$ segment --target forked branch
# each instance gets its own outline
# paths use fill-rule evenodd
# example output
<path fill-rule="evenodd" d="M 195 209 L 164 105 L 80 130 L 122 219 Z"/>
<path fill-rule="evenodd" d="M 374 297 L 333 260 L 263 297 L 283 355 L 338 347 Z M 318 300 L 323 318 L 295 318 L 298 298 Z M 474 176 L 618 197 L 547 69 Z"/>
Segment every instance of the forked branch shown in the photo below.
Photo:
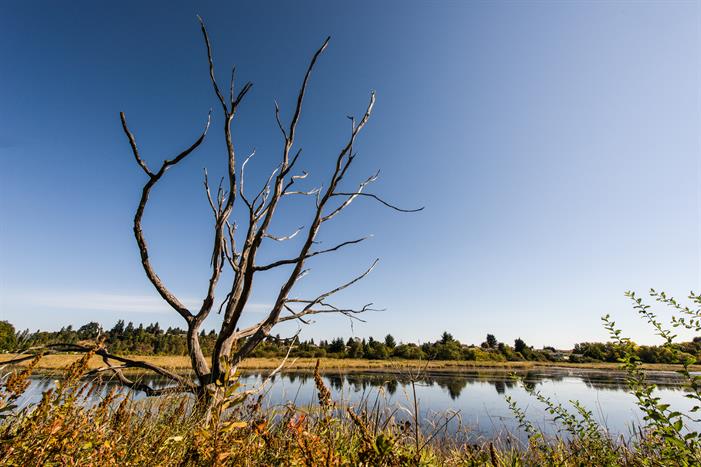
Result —
<path fill-rule="evenodd" d="M 256 193 L 246 194 L 244 182 L 247 166 L 255 151 L 238 168 L 232 128 L 233 119 L 242 101 L 251 89 L 252 83 L 248 82 L 236 90 L 236 68 L 232 67 L 227 97 L 217 82 L 212 47 L 204 22 L 198 16 L 205 45 L 209 78 L 214 94 L 222 109 L 224 137 L 226 148 L 226 173 L 215 194 L 211 192 L 207 171 L 204 175 L 205 194 L 214 218 L 210 268 L 206 291 L 198 309 L 191 311 L 165 285 L 152 266 L 147 243 L 142 228 L 142 220 L 152 189 L 163 177 L 169 168 L 180 163 L 202 144 L 210 126 L 211 110 L 204 129 L 196 141 L 174 157 L 164 160 L 158 169 L 150 168 L 140 151 L 134 135 L 129 129 L 124 113 L 120 113 L 120 120 L 136 163 L 147 176 L 134 217 L 133 228 L 143 267 L 147 277 L 159 294 L 187 323 L 187 346 L 192 368 L 197 378 L 196 382 L 154 365 L 109 353 L 106 349 L 70 344 L 44 348 L 46 352 L 64 351 L 77 352 L 93 351 L 103 358 L 104 366 L 95 370 L 94 374 L 111 373 L 124 385 L 154 395 L 182 390 L 202 395 L 218 391 L 216 383 L 229 382 L 226 372 L 234 370 L 270 333 L 273 327 L 280 323 L 295 320 L 307 324 L 310 315 L 334 313 L 357 319 L 359 314 L 376 309 L 370 303 L 356 309 L 329 302 L 330 297 L 351 286 L 368 275 L 377 264 L 377 260 L 364 272 L 347 282 L 310 299 L 290 298 L 295 285 L 309 270 L 305 263 L 317 256 L 338 251 L 345 247 L 363 242 L 367 237 L 345 241 L 325 249 L 316 249 L 318 235 L 324 223 L 338 215 L 358 197 L 369 197 L 398 212 L 416 212 L 424 209 L 403 209 L 364 189 L 377 179 L 377 173 L 360 183 L 357 189 L 350 191 L 340 189 L 356 156 L 354 148 L 357 138 L 369 120 L 376 98 L 373 91 L 360 121 L 351 118 L 350 133 L 337 152 L 330 156 L 331 169 L 319 188 L 311 189 L 297 188 L 297 182 L 308 177 L 307 171 L 295 176 L 302 152 L 299 148 L 293 150 L 304 101 L 313 71 L 321 55 L 327 48 L 330 38 L 326 39 L 311 57 L 300 85 L 289 122 L 283 123 L 279 104 L 275 102 L 275 119 L 283 139 L 282 151 L 266 182 Z M 264 318 L 255 325 L 239 329 L 241 318 L 252 295 L 256 273 L 273 269 L 289 265 L 274 301 Z M 284 196 L 311 196 L 316 198 L 308 224 L 285 236 L 272 235 L 269 231 Z M 214 306 L 216 296 L 222 316 L 222 323 L 211 355 L 211 367 L 200 346 L 199 331 Z M 256 259 L 261 245 L 273 245 L 264 238 L 282 242 L 296 237 L 301 245 L 289 257 L 258 266 Z M 174 385 L 164 389 L 154 388 L 128 377 L 125 371 L 132 368 L 144 369 L 169 379 Z M 227 265 L 233 270 L 231 281 L 220 295 L 217 287 Z M 238 196 L 245 205 L 243 219 L 238 224 L 231 219 Z M 16 361 L 24 361 L 34 357 L 22 356 Z M 340 203 L 334 206 L 333 201 L 341 197 Z"/>
<path fill-rule="evenodd" d="M 175 157 L 171 159 L 165 159 L 157 173 L 150 171 L 138 151 L 134 137 L 127 125 L 125 114 L 121 111 L 120 116 L 123 129 L 129 140 L 133 153 L 138 164 L 150 177 L 142 189 L 142 193 L 133 222 L 133 230 L 139 249 L 143 268 L 148 278 L 163 299 L 183 317 L 188 323 L 192 318 L 192 314 L 188 309 L 163 283 L 152 267 L 149 256 L 148 247 L 142 229 L 142 219 L 151 190 L 167 171 L 169 167 L 176 165 L 183 160 L 197 148 L 203 141 L 208 131 L 211 121 L 211 114 L 208 115 L 207 122 L 203 131 L 194 143 Z"/>

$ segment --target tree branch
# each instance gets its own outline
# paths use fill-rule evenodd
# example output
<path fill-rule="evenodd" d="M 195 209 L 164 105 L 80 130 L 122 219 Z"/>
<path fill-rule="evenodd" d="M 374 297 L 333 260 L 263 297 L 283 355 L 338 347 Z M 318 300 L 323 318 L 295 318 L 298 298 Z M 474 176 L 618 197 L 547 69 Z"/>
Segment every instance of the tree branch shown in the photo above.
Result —
<path fill-rule="evenodd" d="M 291 144 L 294 140 L 296 127 L 300 117 L 303 99 L 305 94 L 309 78 L 318 58 L 328 45 L 331 38 L 329 35 L 325 40 L 320 48 L 314 54 L 305 74 L 298 96 L 294 114 L 290 123 L 289 136 L 286 138 Z"/>
<path fill-rule="evenodd" d="M 240 185 L 239 189 L 240 195 L 247 207 L 251 210 L 254 209 L 250 201 L 246 198 L 244 190 L 244 183 L 245 179 L 244 176 L 245 172 L 245 168 L 250 159 L 256 154 L 255 148 L 250 155 L 245 159 L 241 166 L 240 173 Z"/>
<path fill-rule="evenodd" d="M 379 259 L 375 259 L 369 268 L 361 274 L 350 281 L 320 295 L 313 300 L 293 299 L 286 299 L 285 303 L 306 303 L 308 308 L 321 303 L 327 298 L 332 295 L 351 286 L 364 278 L 375 268 L 379 261 Z"/>
<path fill-rule="evenodd" d="M 371 237 L 372 236 L 368 236 L 358 239 L 344 242 L 328 249 L 316 251 L 296 258 L 276 261 L 264 266 L 255 266 L 254 271 L 264 271 L 285 265 L 295 264 L 318 255 L 335 251 L 345 246 L 359 243 Z"/>
<path fill-rule="evenodd" d="M 49 353 L 66 352 L 86 353 L 92 351 L 96 355 L 100 356 L 109 368 L 93 370 L 87 374 L 102 372 L 107 370 L 121 372 L 122 369 L 131 368 L 138 368 L 148 370 L 173 381 L 177 383 L 180 392 L 184 389 L 191 392 L 195 392 L 197 388 L 191 381 L 177 374 L 153 364 L 109 353 L 105 348 L 97 348 L 78 344 L 59 343 L 55 344 L 51 344 L 32 350 L 39 351 L 30 356 L 33 358 L 38 354 L 45 355 Z M 26 356 L 1 363 L 6 364 L 12 364 L 19 363 L 28 359 Z M 161 390 L 147 389 L 143 387 L 135 387 L 135 389 L 154 392 L 165 393 Z M 124 365 L 117 367 L 108 362 L 109 360 L 118 361 Z M 121 377 L 119 381 L 127 386 L 132 387 L 139 383 L 134 383 L 128 380 L 131 384 L 125 384 Z"/>
<path fill-rule="evenodd" d="M 149 169 L 144 161 L 141 157 L 137 148 L 134 136 L 133 135 L 128 128 L 124 112 L 120 112 L 120 118 L 122 125 L 123 130 L 127 136 L 134 156 L 138 164 L 144 171 L 149 177 L 153 177 L 154 175 Z"/>
<path fill-rule="evenodd" d="M 326 222 L 335 216 L 352 203 L 352 201 L 359 195 L 352 195 L 333 211 L 321 219 L 322 222 Z M 379 171 L 376 174 L 370 177 L 361 183 L 358 188 L 357 193 L 361 193 L 362 191 L 367 185 L 376 181 L 379 176 Z M 330 197 L 335 196 L 335 192 L 331 192 Z"/>
<path fill-rule="evenodd" d="M 181 385 L 176 385 L 155 389 L 151 386 L 140 381 L 134 381 L 126 377 L 122 371 L 124 369 L 132 368 L 129 365 L 115 366 L 109 363 L 109 358 L 103 357 L 103 361 L 107 367 L 100 368 L 93 370 L 87 374 L 88 376 L 98 374 L 107 371 L 111 371 L 117 378 L 122 385 L 135 390 L 142 391 L 149 397 L 159 396 L 169 394 L 176 394 L 184 391 L 193 392 L 192 388 L 185 388 Z"/>
<path fill-rule="evenodd" d="M 216 207 L 212 198 L 208 182 L 208 175 L 206 167 L 204 170 L 204 186 L 206 195 L 210 206 L 214 214 L 215 220 L 219 217 L 220 211 L 219 213 L 221 207 L 219 203 Z M 219 201 L 219 198 L 216 199 Z"/>
<path fill-rule="evenodd" d="M 205 128 L 199 138 L 189 147 L 174 158 L 169 160 L 165 160 L 157 173 L 153 174 L 147 170 L 150 175 L 149 179 L 143 188 L 139 204 L 136 211 L 133 223 L 133 229 L 135 237 L 140 253 L 142 265 L 146 274 L 150 281 L 164 300 L 182 316 L 188 322 L 192 319 L 192 315 L 188 309 L 168 290 L 154 270 L 150 262 L 147 244 L 142 229 L 142 220 L 145 208 L 149 198 L 150 192 L 153 187 L 161 178 L 169 167 L 180 162 L 197 148 L 205 138 L 211 122 L 211 114 L 209 114 Z M 123 126 L 129 140 L 134 140 L 125 124 Z M 122 114 L 123 122 L 127 122 Z"/>
<path fill-rule="evenodd" d="M 387 207 L 397 211 L 402 212 L 409 213 L 422 211 L 424 208 L 423 206 L 419 208 L 411 209 L 400 208 L 385 201 L 376 195 L 374 194 L 361 192 L 337 192 L 332 194 L 332 196 L 349 196 L 354 197 L 361 196 L 370 197 L 378 201 Z"/>
<path fill-rule="evenodd" d="M 269 238 L 275 241 L 280 242 L 292 239 L 298 235 L 304 227 L 305 226 L 301 226 L 291 234 L 286 236 L 277 237 L 267 233 L 263 234 L 265 238 Z"/>
<path fill-rule="evenodd" d="M 200 23 L 202 34 L 203 34 L 207 50 L 209 69 L 209 76 L 218 99 L 222 106 L 225 116 L 229 116 L 229 110 L 216 81 L 210 41 L 205 25 L 201 17 L 198 15 L 197 17 Z M 233 96 L 233 74 L 232 72 L 231 93 Z"/>

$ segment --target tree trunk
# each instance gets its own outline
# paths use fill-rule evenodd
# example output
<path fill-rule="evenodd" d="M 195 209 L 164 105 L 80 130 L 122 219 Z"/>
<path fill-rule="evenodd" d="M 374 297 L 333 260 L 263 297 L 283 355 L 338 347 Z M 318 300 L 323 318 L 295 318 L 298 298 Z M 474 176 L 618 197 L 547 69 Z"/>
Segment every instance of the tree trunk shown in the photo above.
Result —
<path fill-rule="evenodd" d="M 187 338 L 188 352 L 191 361 L 191 365 L 196 375 L 201 386 L 209 384 L 211 379 L 207 362 L 202 352 L 199 340 L 199 324 L 193 321 L 188 326 Z"/>

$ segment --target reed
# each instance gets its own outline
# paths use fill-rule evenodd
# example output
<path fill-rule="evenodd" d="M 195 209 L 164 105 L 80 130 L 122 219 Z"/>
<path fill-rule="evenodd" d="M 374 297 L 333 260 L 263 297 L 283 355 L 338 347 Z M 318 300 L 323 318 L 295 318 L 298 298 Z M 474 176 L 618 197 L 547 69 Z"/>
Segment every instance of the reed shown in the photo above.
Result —
<path fill-rule="evenodd" d="M 5 374 L 0 391 L 0 464 L 14 466 L 51 465 L 319 465 L 494 465 L 661 465 L 663 453 L 654 434 L 641 430 L 639 437 L 628 441 L 611 438 L 585 421 L 580 423 L 560 413 L 574 427 L 572 436 L 547 439 L 534 430 L 526 444 L 507 434 L 497 439 L 466 442 L 464 437 L 445 436 L 445 424 L 421 424 L 417 409 L 413 416 L 397 418 L 397 410 L 383 404 L 380 397 L 368 398 L 355 407 L 333 400 L 317 369 L 315 379 L 319 400 L 317 405 L 301 407 L 291 404 L 263 409 L 260 397 L 240 398 L 236 378 L 226 382 L 225 396 L 205 413 L 198 411 L 191 397 L 174 395 L 134 401 L 128 392 L 113 390 L 93 404 L 95 383 L 81 378 L 89 369 L 91 355 L 86 355 L 70 364 L 56 387 L 45 392 L 41 401 L 18 411 L 14 404 L 26 389 L 33 367 L 18 368 Z"/>

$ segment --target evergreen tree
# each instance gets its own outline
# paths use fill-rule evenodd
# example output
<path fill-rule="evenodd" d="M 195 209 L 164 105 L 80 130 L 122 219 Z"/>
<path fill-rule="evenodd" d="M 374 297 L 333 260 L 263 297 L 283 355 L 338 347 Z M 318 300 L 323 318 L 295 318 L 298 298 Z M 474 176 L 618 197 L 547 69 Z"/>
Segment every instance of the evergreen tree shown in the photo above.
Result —
<path fill-rule="evenodd" d="M 394 349 L 396 346 L 396 342 L 394 338 L 391 334 L 387 334 L 385 337 L 384 342 L 385 346 L 386 346 L 391 349 Z"/>

